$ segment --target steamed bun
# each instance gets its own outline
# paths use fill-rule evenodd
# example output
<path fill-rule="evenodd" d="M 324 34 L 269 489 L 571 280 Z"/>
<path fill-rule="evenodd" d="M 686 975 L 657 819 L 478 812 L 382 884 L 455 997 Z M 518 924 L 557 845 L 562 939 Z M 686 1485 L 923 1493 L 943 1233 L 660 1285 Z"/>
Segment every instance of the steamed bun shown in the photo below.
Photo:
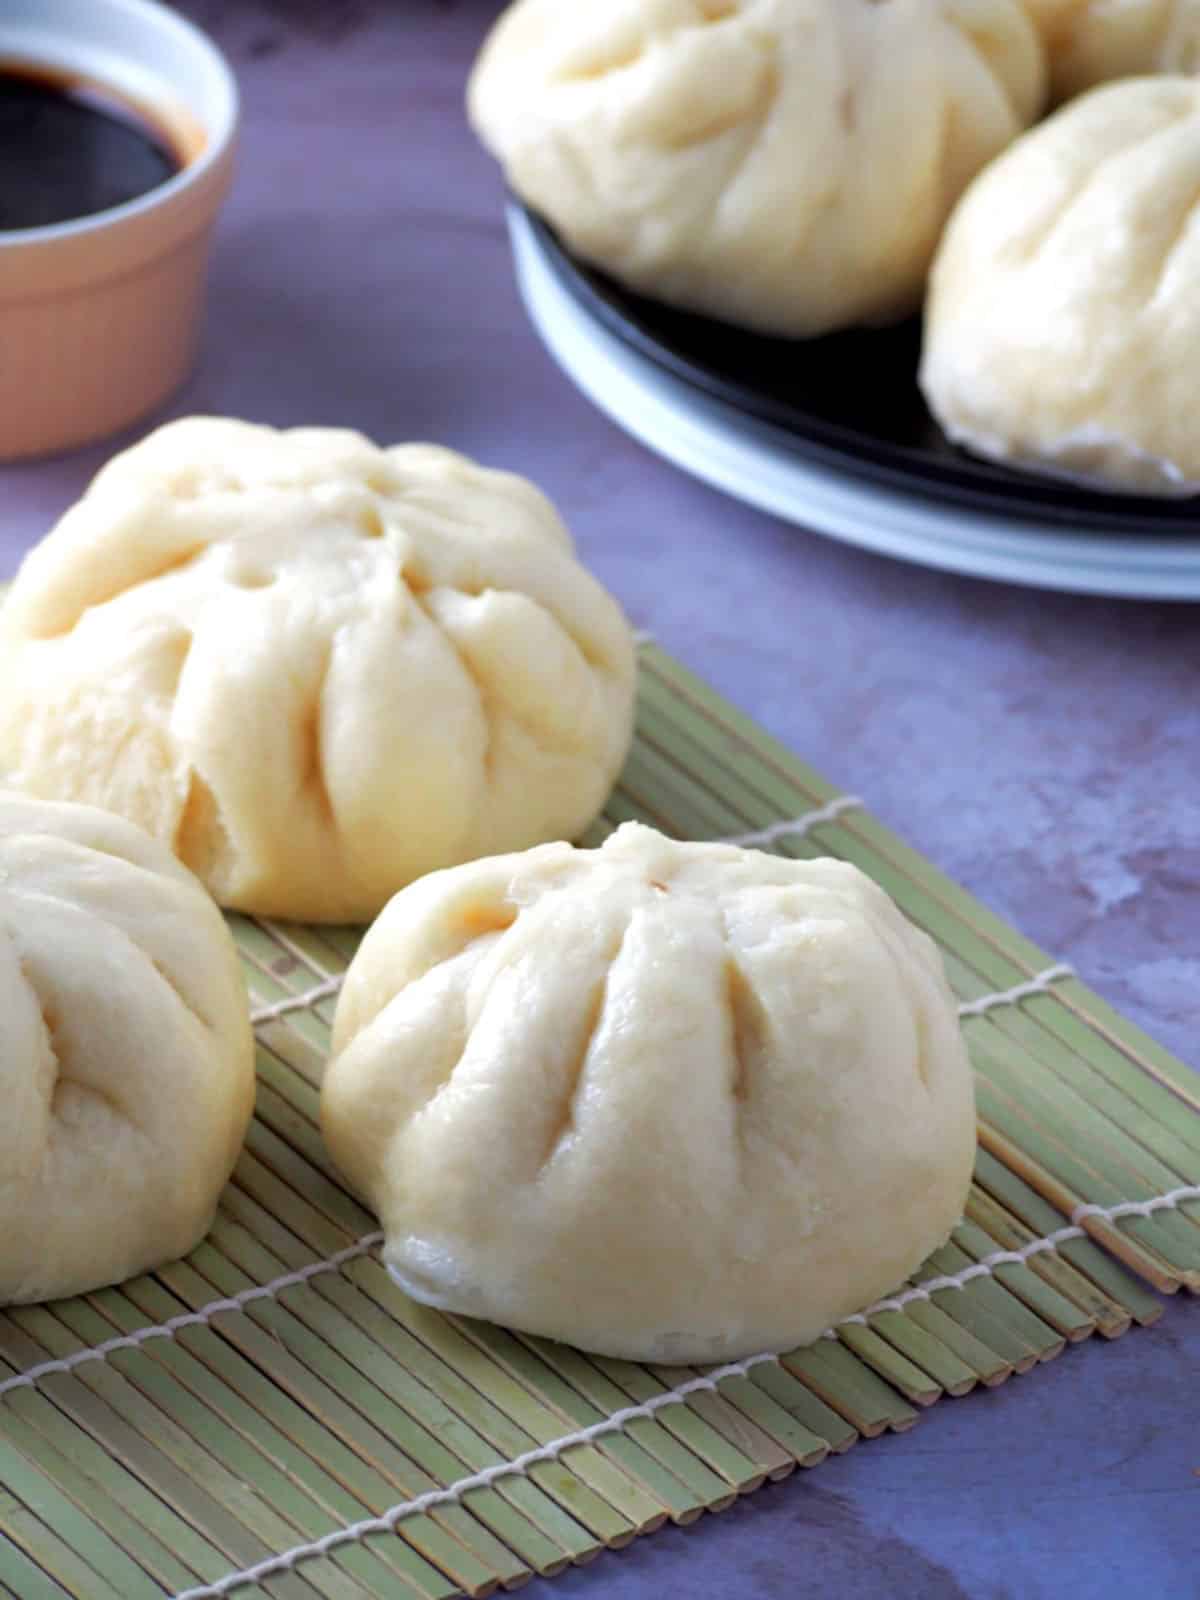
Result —
<path fill-rule="evenodd" d="M 930 405 L 949 436 L 979 454 L 1142 494 L 1179 495 L 1200 491 L 1200 421 L 1194 399 L 1196 361 L 1200 358 L 1200 82 L 1167 77 L 1127 81 L 1090 92 L 1027 135 L 975 181 L 949 226 L 931 279 L 920 381 Z"/>
<path fill-rule="evenodd" d="M 169 425 L 114 460 L 23 565 L 0 619 L 0 776 L 29 795 L 97 803 L 133 819 L 175 850 L 226 907 L 308 921 L 367 920 L 405 883 L 434 868 L 583 831 L 604 803 L 631 739 L 634 669 L 631 634 L 616 604 L 576 561 L 569 535 L 547 500 L 527 482 L 430 445 L 379 449 L 354 432 L 329 429 L 274 430 L 225 419 L 193 419 Z"/>
<path fill-rule="evenodd" d="M 1054 98 L 1062 100 L 1114 79 L 1153 73 L 1191 73 L 1200 68 L 1200 0 L 1024 0 L 1046 43 Z"/>
<path fill-rule="evenodd" d="M 928 265 L 948 212 L 970 177 L 1035 118 L 1043 101 L 1045 64 L 1037 35 L 1019 0 L 610 0 L 603 5 L 517 0 L 499 20 L 475 68 L 468 95 L 472 122 L 518 194 L 552 223 L 572 251 L 644 294 L 769 334 L 809 337 L 853 324 L 896 320 L 916 310 Z"/>
<path fill-rule="evenodd" d="M 243 1140 L 254 1101 L 254 1052 L 246 999 L 232 936 L 202 886 L 163 848 L 123 819 L 87 807 L 45 804 L 0 793 L 0 1092 L 0 1304 L 29 1302 L 81 1293 L 114 1283 L 188 1253 L 206 1232 Z"/>
<path fill-rule="evenodd" d="M 800 862 L 715 844 L 675 843 L 639 825 L 625 825 L 597 852 L 554 845 L 437 874 L 406 890 L 387 907 L 354 958 L 340 999 L 322 1102 L 323 1131 L 336 1162 L 384 1221 L 388 1268 L 415 1299 L 626 1358 L 664 1362 L 714 1361 L 802 1343 L 897 1286 L 944 1240 L 961 1215 L 976 1148 L 972 1082 L 954 1006 L 936 949 L 857 868 L 831 860 Z"/>

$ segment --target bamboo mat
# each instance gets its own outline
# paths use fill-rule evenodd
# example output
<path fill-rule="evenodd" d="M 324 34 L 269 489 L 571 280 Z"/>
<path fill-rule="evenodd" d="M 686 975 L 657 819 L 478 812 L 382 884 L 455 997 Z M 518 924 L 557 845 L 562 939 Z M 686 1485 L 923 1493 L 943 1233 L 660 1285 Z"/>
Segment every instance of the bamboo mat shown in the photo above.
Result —
<path fill-rule="evenodd" d="M 290 1600 L 411 1600 L 486 1594 L 587 1560 L 672 1520 L 680 1524 L 886 1430 L 904 1432 L 938 1398 L 1001 1383 L 1096 1333 L 1111 1338 L 1161 1315 L 1161 1293 L 1200 1288 L 1200 1080 L 940 874 L 653 646 L 643 648 L 638 741 L 592 844 L 627 817 L 691 838 L 735 837 L 797 857 L 826 853 L 852 860 L 881 882 L 945 951 L 978 1075 L 981 1147 L 965 1222 L 909 1286 L 805 1350 L 708 1371 L 650 1368 L 596 1357 L 421 1308 L 406 1300 L 379 1263 L 376 1223 L 342 1187 L 317 1134 L 317 1095 L 338 979 L 355 948 L 355 933 L 233 921 L 255 1007 L 260 1088 L 256 1120 L 211 1236 L 189 1259 L 119 1288 L 51 1306 L 0 1312 L 0 1592 L 27 1600 L 141 1600 L 234 1593 Z"/>

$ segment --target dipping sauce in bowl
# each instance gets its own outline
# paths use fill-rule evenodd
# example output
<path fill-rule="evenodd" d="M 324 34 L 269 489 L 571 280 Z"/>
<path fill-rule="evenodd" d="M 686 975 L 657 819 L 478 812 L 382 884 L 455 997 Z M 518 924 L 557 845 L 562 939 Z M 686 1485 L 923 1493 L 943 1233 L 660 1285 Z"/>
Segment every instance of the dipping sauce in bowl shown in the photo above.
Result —
<path fill-rule="evenodd" d="M 176 175 L 186 163 L 186 153 L 177 149 L 169 132 L 128 99 L 99 82 L 43 66 L 0 60 L 0 231 L 47 227 L 92 215 L 141 197 Z"/>

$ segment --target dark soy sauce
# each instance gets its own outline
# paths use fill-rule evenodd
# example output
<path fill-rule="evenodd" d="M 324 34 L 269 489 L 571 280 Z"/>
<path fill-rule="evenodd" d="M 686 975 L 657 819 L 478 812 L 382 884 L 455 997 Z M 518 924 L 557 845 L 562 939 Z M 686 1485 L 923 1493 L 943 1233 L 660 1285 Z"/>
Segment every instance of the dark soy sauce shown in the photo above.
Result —
<path fill-rule="evenodd" d="M 136 108 L 106 87 L 51 69 L 0 61 L 0 231 L 29 229 L 76 220 L 131 201 L 160 186 L 180 171 L 184 163 L 169 136 Z"/>

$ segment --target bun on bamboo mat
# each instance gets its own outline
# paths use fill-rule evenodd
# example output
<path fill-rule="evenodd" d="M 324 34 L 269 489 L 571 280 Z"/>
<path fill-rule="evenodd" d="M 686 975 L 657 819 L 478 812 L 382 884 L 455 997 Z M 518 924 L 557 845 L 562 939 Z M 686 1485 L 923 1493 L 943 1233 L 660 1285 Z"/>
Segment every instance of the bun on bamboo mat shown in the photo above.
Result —
<path fill-rule="evenodd" d="M 334 1159 L 385 1222 L 387 1267 L 416 1300 L 631 1360 L 713 1362 L 800 1345 L 895 1287 L 946 1241 L 962 1214 L 976 1149 L 972 1082 L 955 1006 L 937 949 L 858 868 L 831 859 L 800 863 L 726 844 L 681 843 L 629 822 L 593 852 L 552 845 L 435 874 L 397 895 L 368 933 L 344 980 L 323 1093 L 322 1125 Z"/>

